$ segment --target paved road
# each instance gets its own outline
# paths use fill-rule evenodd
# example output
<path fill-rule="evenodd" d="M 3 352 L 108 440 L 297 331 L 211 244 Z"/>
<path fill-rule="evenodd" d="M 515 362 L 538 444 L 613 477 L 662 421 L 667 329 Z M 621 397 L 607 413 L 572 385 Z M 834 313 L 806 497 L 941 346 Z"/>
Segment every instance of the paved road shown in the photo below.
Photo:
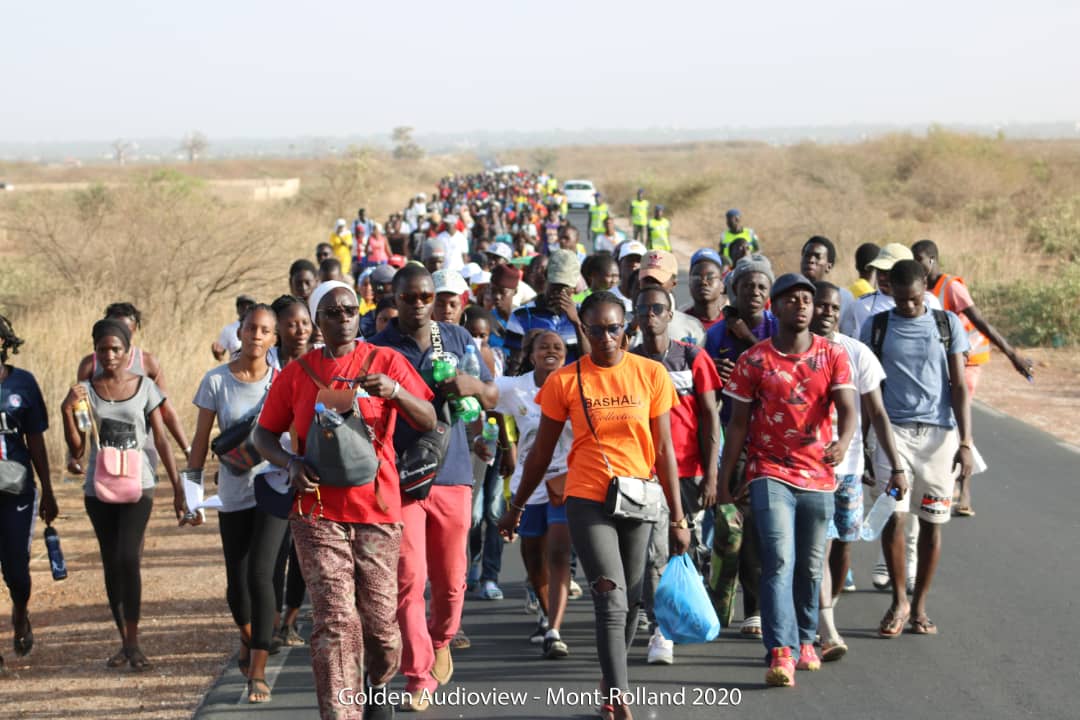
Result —
<path fill-rule="evenodd" d="M 837 623 L 852 649 L 847 657 L 815 674 L 799 673 L 795 690 L 765 689 L 761 646 L 726 628 L 716 643 L 676 648 L 676 663 L 666 668 L 645 664 L 645 638 L 638 639 L 632 652 L 631 681 L 652 692 L 686 692 L 685 701 L 641 710 L 635 717 L 679 720 L 737 715 L 857 718 L 1077 718 L 1077 702 L 1073 694 L 1080 680 L 1076 652 L 1080 639 L 1076 598 L 1080 597 L 1080 502 L 1076 488 L 1080 454 L 1033 428 L 980 407 L 975 412 L 976 437 L 992 468 L 979 478 L 976 493 L 977 519 L 955 520 L 946 528 L 944 554 L 928 609 L 942 631 L 938 637 L 905 636 L 891 641 L 877 639 L 875 630 L 889 600 L 869 585 L 874 548 L 860 545 L 855 555 L 858 592 L 844 596 L 837 610 Z M 516 544 L 506 549 L 505 602 L 467 602 L 464 624 L 474 647 L 456 654 L 456 675 L 446 690 L 524 693 L 525 700 L 501 706 L 471 701 L 433 708 L 423 716 L 432 720 L 459 718 L 568 718 L 593 716 L 592 703 L 551 702 L 548 693 L 560 689 L 588 693 L 596 687 L 599 671 L 593 644 L 591 602 L 572 601 L 564 634 L 573 654 L 564 661 L 544 661 L 526 639 L 533 625 L 522 609 L 522 571 Z M 272 658 L 273 704 L 255 709 L 242 703 L 243 681 L 232 665 L 208 696 L 196 716 L 208 720 L 241 714 L 254 718 L 317 718 L 306 647 Z M 729 706 L 707 705 L 727 698 Z"/>

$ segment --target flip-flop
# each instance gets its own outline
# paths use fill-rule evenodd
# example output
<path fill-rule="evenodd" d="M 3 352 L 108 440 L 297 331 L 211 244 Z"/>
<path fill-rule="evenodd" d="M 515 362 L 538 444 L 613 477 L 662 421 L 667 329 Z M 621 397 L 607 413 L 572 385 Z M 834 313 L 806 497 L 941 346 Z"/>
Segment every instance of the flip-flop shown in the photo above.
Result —
<path fill-rule="evenodd" d="M 248 704 L 261 704 L 270 702 L 272 698 L 272 692 L 270 687 L 264 678 L 253 678 L 248 680 L 247 685 Z M 262 695 L 266 697 L 259 699 L 253 699 L 253 695 Z"/>
<path fill-rule="evenodd" d="M 910 611 L 905 612 L 902 616 L 896 615 L 891 608 L 886 613 L 879 626 L 879 636 L 883 638 L 890 639 L 898 637 L 902 634 L 904 627 L 907 623 L 910 616 Z"/>
<path fill-rule="evenodd" d="M 138 672 L 142 672 L 152 669 L 152 665 L 146 656 L 137 646 L 126 650 L 131 669 Z"/>
<path fill-rule="evenodd" d="M 17 656 L 22 657 L 28 655 L 32 650 L 34 642 L 34 636 L 28 615 L 25 619 L 25 631 L 20 635 L 16 629 L 13 640 L 14 650 Z"/>
<path fill-rule="evenodd" d="M 123 647 L 107 660 L 106 665 L 109 668 L 117 668 L 122 667 L 128 663 L 128 657 L 126 648 Z"/>
<path fill-rule="evenodd" d="M 910 632 L 917 635 L 938 635 L 938 627 L 928 616 L 924 615 L 919 618 L 912 618 L 910 622 L 911 627 Z"/>
<path fill-rule="evenodd" d="M 953 508 L 953 515 L 959 517 L 974 517 L 976 513 L 969 505 L 955 505 Z"/>

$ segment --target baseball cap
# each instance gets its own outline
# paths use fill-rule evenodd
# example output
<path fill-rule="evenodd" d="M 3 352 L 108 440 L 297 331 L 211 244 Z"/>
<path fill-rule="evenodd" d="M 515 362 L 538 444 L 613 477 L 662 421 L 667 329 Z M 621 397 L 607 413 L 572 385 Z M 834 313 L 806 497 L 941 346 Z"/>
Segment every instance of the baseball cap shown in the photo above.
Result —
<path fill-rule="evenodd" d="M 512 259 L 513 254 L 510 246 L 502 242 L 494 242 L 496 243 L 489 244 L 485 252 L 489 254 L 494 255 L 508 261 Z"/>
<path fill-rule="evenodd" d="M 521 271 L 516 268 L 509 265 L 498 265 L 492 271 L 491 276 L 491 283 L 493 286 L 507 288 L 516 290 L 521 280 Z"/>
<path fill-rule="evenodd" d="M 620 244 L 618 251 L 618 261 L 628 256 L 633 255 L 644 256 L 647 251 L 645 245 L 637 241 L 627 241 Z"/>
<path fill-rule="evenodd" d="M 696 251 L 691 257 L 690 266 L 691 270 L 698 262 L 705 261 L 713 263 L 721 270 L 725 267 L 724 261 L 718 253 L 710 248 L 703 248 Z"/>
<path fill-rule="evenodd" d="M 396 271 L 393 266 L 386 264 L 381 264 L 376 266 L 371 275 L 370 280 L 372 284 L 386 285 L 392 283 Z"/>
<path fill-rule="evenodd" d="M 481 271 L 473 275 L 470 279 L 470 284 L 474 287 L 491 284 L 492 278 L 492 273 L 490 272 L 481 270 Z"/>
<path fill-rule="evenodd" d="M 786 273 L 777 278 L 772 288 L 770 296 L 771 300 L 775 302 L 778 298 L 795 289 L 805 289 L 812 293 L 815 293 L 815 286 L 809 279 L 798 273 Z"/>
<path fill-rule="evenodd" d="M 913 260 L 914 256 L 910 249 L 904 245 L 899 243 L 890 243 L 882 247 L 875 259 L 868 264 L 869 267 L 884 271 L 889 271 L 896 262 L 903 260 Z"/>
<path fill-rule="evenodd" d="M 481 266 L 475 262 L 471 262 L 464 265 L 460 272 L 463 278 L 471 282 L 473 277 L 481 272 L 482 270 Z"/>
<path fill-rule="evenodd" d="M 434 272 L 432 276 L 436 294 L 441 293 L 452 293 L 456 295 L 461 295 L 469 290 L 468 284 L 459 272 L 455 270 L 444 269 Z"/>
<path fill-rule="evenodd" d="M 741 212 L 737 209 L 733 208 L 726 211 L 726 217 L 730 217 L 741 216 Z"/>
<path fill-rule="evenodd" d="M 580 267 L 577 255 L 574 251 L 559 248 L 550 254 L 546 276 L 548 283 L 568 286 L 572 289 L 576 287 L 580 278 Z"/>
<path fill-rule="evenodd" d="M 436 237 L 425 239 L 422 246 L 421 259 L 426 260 L 432 258 L 445 258 L 447 251 L 445 242 L 440 238 Z"/>
<path fill-rule="evenodd" d="M 652 250 L 643 255 L 641 266 L 639 270 L 639 278 L 652 278 L 662 283 L 670 281 L 678 272 L 678 265 L 674 255 L 668 252 L 659 250 Z"/>
<path fill-rule="evenodd" d="M 338 228 L 345 227 L 347 224 L 346 220 L 343 218 L 338 218 L 335 225 Z"/>

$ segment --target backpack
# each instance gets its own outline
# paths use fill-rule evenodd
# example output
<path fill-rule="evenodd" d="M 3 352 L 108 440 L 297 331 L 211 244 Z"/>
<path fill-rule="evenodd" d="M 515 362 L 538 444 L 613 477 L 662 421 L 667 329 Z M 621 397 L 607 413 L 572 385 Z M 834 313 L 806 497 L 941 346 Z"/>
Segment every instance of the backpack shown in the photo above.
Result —
<path fill-rule="evenodd" d="M 891 310 L 886 310 L 873 315 L 870 346 L 876 357 L 881 361 L 884 342 Z M 939 338 L 947 357 L 951 344 L 951 328 L 946 311 L 931 309 L 938 330 Z"/>

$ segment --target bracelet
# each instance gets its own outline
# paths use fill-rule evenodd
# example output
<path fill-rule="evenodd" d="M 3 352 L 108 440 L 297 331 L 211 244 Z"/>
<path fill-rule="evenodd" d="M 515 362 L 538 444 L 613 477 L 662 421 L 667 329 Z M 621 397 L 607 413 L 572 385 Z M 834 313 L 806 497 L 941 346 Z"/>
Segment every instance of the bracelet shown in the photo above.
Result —
<path fill-rule="evenodd" d="M 892 476 L 905 474 L 904 470 L 900 468 L 892 468 L 891 473 Z"/>
<path fill-rule="evenodd" d="M 393 400 L 397 397 L 401 388 L 400 382 L 395 381 L 394 387 L 391 393 L 388 397 L 388 399 Z"/>
<path fill-rule="evenodd" d="M 520 513 L 524 512 L 526 508 L 523 506 L 519 506 L 513 503 L 513 501 L 510 501 L 510 507 Z"/>
<path fill-rule="evenodd" d="M 972 451 L 973 447 L 972 443 L 968 442 L 962 442 L 959 444 L 959 448 L 966 448 Z"/>

